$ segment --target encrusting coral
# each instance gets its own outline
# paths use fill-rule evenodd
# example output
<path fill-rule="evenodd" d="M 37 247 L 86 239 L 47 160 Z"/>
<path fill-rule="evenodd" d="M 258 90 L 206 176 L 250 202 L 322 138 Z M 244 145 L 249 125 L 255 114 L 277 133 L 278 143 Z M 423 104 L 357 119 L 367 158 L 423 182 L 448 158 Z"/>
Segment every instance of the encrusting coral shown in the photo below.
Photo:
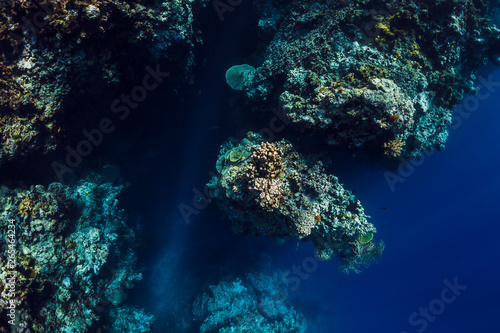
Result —
<path fill-rule="evenodd" d="M 373 235 L 376 231 L 375 227 L 368 221 L 360 202 L 349 191 L 344 189 L 336 177 L 325 173 L 321 161 L 310 166 L 300 154 L 296 152 L 290 143 L 284 140 L 272 143 L 264 142 L 260 135 L 250 132 L 241 140 L 231 139 L 223 145 L 217 163 L 218 174 L 208 184 L 209 193 L 232 222 L 233 230 L 238 234 L 260 235 L 278 239 L 286 239 L 297 238 L 314 243 L 319 258 L 326 260 L 336 256 L 342 260 L 341 269 L 345 271 L 353 270 L 359 272 L 359 265 L 366 266 L 381 255 L 384 247 L 383 243 L 374 243 L 367 235 Z M 236 150 L 242 158 L 235 160 L 230 158 Z"/>

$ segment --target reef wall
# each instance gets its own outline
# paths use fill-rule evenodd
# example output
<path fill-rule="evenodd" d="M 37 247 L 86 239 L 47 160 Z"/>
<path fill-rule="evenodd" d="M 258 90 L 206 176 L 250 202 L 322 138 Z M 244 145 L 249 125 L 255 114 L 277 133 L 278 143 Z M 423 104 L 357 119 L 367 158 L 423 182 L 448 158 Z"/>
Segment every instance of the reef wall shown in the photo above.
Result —
<path fill-rule="evenodd" d="M 476 1 L 454 0 L 430 1 L 329 0 L 325 1 L 255 1 L 255 7 L 261 14 L 259 25 L 263 41 L 270 40 L 262 59 L 258 59 L 254 71 L 243 72 L 240 84 L 251 104 L 265 110 L 278 106 L 297 130 L 321 136 L 328 144 L 343 144 L 352 148 L 362 147 L 388 156 L 418 158 L 423 150 L 443 149 L 448 135 L 447 126 L 451 124 L 452 109 L 462 98 L 464 94 L 474 92 L 473 82 L 476 69 L 488 57 L 498 60 L 500 32 L 490 18 L 492 7 L 498 5 L 496 1 Z"/>
<path fill-rule="evenodd" d="M 116 92 L 131 84 L 136 84 L 133 74 L 144 70 L 144 66 L 161 66 L 163 72 L 171 71 L 170 85 L 179 86 L 191 81 L 194 58 L 192 47 L 201 40 L 200 32 L 193 27 L 194 12 L 204 5 L 204 0 L 174 1 L 147 1 L 100 0 L 89 2 L 72 0 L 64 1 L 39 0 L 34 1 L 8 0 L 0 2 L 0 162 L 40 155 L 55 149 L 68 129 L 79 124 L 83 127 L 86 117 L 94 112 L 93 107 L 78 111 L 77 106 L 85 99 L 106 100 L 111 92 Z M 136 97 L 142 98 L 143 92 Z"/>
<path fill-rule="evenodd" d="M 0 313 L 1 317 L 0 332 L 10 332 L 10 325 L 15 325 L 17 331 L 36 332 L 148 332 L 154 316 L 134 307 L 121 304 L 127 297 L 126 290 L 132 288 L 134 281 L 142 278 L 141 272 L 135 269 L 135 233 L 126 225 L 124 211 L 120 209 L 117 197 L 125 186 L 104 182 L 100 176 L 95 175 L 80 181 L 76 186 L 68 186 L 53 182 L 46 188 L 40 185 L 23 188 L 10 188 L 0 185 L 0 252 Z M 2 318 L 8 318 L 12 323 L 7 324 Z"/>

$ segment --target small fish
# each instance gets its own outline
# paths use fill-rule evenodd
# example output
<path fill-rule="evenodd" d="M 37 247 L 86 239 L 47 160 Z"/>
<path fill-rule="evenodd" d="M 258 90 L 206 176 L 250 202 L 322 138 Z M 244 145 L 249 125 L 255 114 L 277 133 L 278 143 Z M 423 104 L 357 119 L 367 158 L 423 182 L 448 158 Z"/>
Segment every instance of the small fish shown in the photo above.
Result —
<path fill-rule="evenodd" d="M 209 131 L 214 131 L 219 129 L 219 126 L 213 126 L 209 128 Z"/>
<path fill-rule="evenodd" d="M 382 210 L 386 210 L 388 208 L 386 207 L 381 207 Z"/>
<path fill-rule="evenodd" d="M 296 245 L 296 250 L 298 250 L 299 246 L 299 242 L 297 242 Z"/>

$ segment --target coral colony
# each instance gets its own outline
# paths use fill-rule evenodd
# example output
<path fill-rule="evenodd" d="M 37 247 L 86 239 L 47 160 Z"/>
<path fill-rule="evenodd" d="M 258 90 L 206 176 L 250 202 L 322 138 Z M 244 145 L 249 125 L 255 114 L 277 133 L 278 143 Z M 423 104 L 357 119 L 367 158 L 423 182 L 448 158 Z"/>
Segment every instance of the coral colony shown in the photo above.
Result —
<path fill-rule="evenodd" d="M 375 244 L 371 242 L 376 229 L 368 220 L 362 206 L 349 191 L 344 189 L 336 177 L 325 173 L 321 161 L 309 166 L 301 155 L 285 140 L 272 143 L 264 142 L 259 135 L 249 132 L 247 137 L 241 140 L 231 139 L 223 146 L 217 162 L 218 175 L 208 185 L 211 197 L 214 198 L 232 223 L 233 229 L 238 234 L 262 235 L 282 240 L 292 238 L 311 240 L 316 248 L 318 257 L 324 260 L 337 256 L 342 260 L 341 269 L 345 271 L 353 270 L 359 272 L 359 265 L 366 266 L 382 254 L 384 246 L 382 242 Z"/>
<path fill-rule="evenodd" d="M 136 267 L 136 240 L 118 196 L 127 186 L 108 177 L 113 167 L 89 170 L 81 177 L 74 174 L 87 155 L 160 84 L 167 84 L 174 90 L 190 82 L 195 68 L 194 49 L 201 44 L 203 36 L 196 22 L 200 15 L 213 15 L 222 21 L 239 9 L 240 1 L 170 0 L 97 0 L 93 1 L 8 0 L 0 2 L 0 168 L 62 151 L 51 165 L 56 182 L 27 186 L 16 182 L 0 184 L 0 332 L 147 332 L 153 327 L 156 316 L 126 302 L 127 292 L 142 275 Z M 368 150 L 381 159 L 418 158 L 426 151 L 444 150 L 453 109 L 467 93 L 474 93 L 475 70 L 488 58 L 498 65 L 500 33 L 490 17 L 496 1 L 333 0 L 319 1 L 280 1 L 256 0 L 252 4 L 258 18 L 261 57 L 253 64 L 227 65 L 226 82 L 248 107 L 270 115 L 272 109 L 299 135 L 308 135 L 328 144 Z M 298 148 L 288 140 L 266 141 L 256 128 L 248 128 L 246 137 L 230 138 L 223 143 L 203 199 L 215 202 L 237 235 L 264 236 L 282 241 L 292 239 L 313 243 L 318 260 L 337 260 L 341 271 L 357 273 L 382 256 L 384 246 L 359 200 L 337 179 L 320 155 L 310 156 L 307 143 Z M 201 332 L 306 332 L 306 319 L 287 301 L 287 278 L 278 271 L 227 277 L 203 291 L 193 300 L 192 323 Z M 105 118 L 98 111 L 98 102 L 110 111 Z M 183 215 L 193 213 L 187 208 L 180 208 Z M 71 182 L 64 182 L 69 174 L 74 176 Z"/>

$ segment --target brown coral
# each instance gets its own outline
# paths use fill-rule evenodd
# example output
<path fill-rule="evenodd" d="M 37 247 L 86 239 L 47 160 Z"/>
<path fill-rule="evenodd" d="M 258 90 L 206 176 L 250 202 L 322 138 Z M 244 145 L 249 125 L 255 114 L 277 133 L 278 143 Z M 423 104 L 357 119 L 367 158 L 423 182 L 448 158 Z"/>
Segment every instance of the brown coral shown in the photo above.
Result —
<path fill-rule="evenodd" d="M 394 139 L 383 144 L 384 152 L 384 154 L 396 157 L 400 156 L 405 143 L 400 137 L 398 137 Z"/>
<path fill-rule="evenodd" d="M 277 144 L 274 144 L 265 142 L 261 144 L 255 152 L 251 156 L 253 163 L 248 166 L 247 174 L 248 176 L 248 188 L 255 196 L 255 201 L 263 208 L 270 211 L 279 207 L 284 203 L 283 192 L 282 194 L 283 186 L 282 181 L 278 178 L 283 169 L 282 154 Z"/>
<path fill-rule="evenodd" d="M 249 172 L 251 173 L 250 178 L 266 178 L 271 179 L 276 178 L 282 169 L 282 158 L 281 153 L 276 144 L 265 142 L 259 146 L 256 152 L 251 155 L 253 162 L 253 166 L 250 166 Z"/>
<path fill-rule="evenodd" d="M 256 202 L 263 208 L 267 210 L 272 210 L 280 207 L 280 205 L 284 203 L 284 200 L 282 190 L 282 182 L 277 179 L 257 178 L 253 180 L 253 184 L 248 188 L 257 194 L 255 198 Z"/>

